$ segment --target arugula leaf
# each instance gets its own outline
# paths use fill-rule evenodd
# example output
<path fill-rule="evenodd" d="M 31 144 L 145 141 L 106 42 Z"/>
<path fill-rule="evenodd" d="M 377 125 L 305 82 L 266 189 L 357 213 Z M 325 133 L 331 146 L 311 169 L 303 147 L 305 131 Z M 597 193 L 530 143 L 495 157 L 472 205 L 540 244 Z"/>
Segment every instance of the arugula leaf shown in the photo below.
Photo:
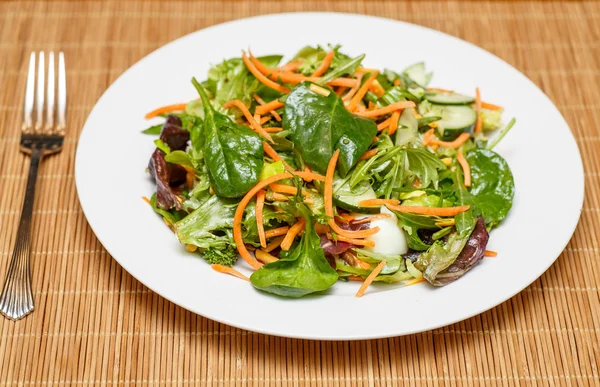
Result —
<path fill-rule="evenodd" d="M 274 294 L 286 297 L 298 298 L 314 292 L 324 291 L 331 287 L 338 280 L 338 274 L 329 264 L 320 245 L 320 238 L 314 230 L 313 219 L 310 211 L 303 203 L 297 202 L 297 208 L 306 221 L 305 229 L 300 241 L 289 253 L 281 256 L 280 260 L 265 265 L 253 273 L 250 278 L 252 285 L 259 289 Z"/>
<path fill-rule="evenodd" d="M 340 47 L 339 45 L 334 47 L 330 45 L 327 49 L 320 46 L 315 47 L 307 46 L 301 49 L 292 60 L 302 62 L 299 71 L 306 76 L 312 75 L 316 69 L 320 66 L 323 60 L 329 51 L 333 50 L 335 54 L 327 71 L 325 76 L 334 71 L 339 74 L 338 76 L 346 74 L 353 73 L 360 62 L 356 62 L 349 64 L 353 59 L 339 51 Z M 337 71 L 341 69 L 343 72 Z"/>
<path fill-rule="evenodd" d="M 162 129 L 163 124 L 162 123 L 160 124 L 154 125 L 142 131 L 141 133 L 146 134 L 155 135 L 159 135 Z"/>
<path fill-rule="evenodd" d="M 165 161 L 170 162 L 168 163 L 183 165 L 191 168 L 195 168 L 194 162 L 188 153 L 180 150 L 176 150 L 165 155 Z"/>
<path fill-rule="evenodd" d="M 300 152 L 306 164 L 319 173 L 325 174 L 328 163 L 336 149 L 340 149 L 340 156 L 337 169 L 343 178 L 362 155 L 370 146 L 377 132 L 377 125 L 371 120 L 356 116 L 347 111 L 341 99 L 332 91 L 327 97 L 311 91 L 309 82 L 303 82 L 291 91 L 287 99 L 284 110 L 283 126 L 285 130 L 291 130 L 290 137 Z"/>
<path fill-rule="evenodd" d="M 409 148 L 405 150 L 408 162 L 407 169 L 418 177 L 421 183 L 421 188 L 427 188 L 431 183 L 437 190 L 439 179 L 438 170 L 444 170 L 447 168 L 443 162 L 432 153 L 425 149 L 419 148 Z"/>
<path fill-rule="evenodd" d="M 485 220 L 488 227 L 494 227 L 505 218 L 512 205 L 515 187 L 512 173 L 506 161 L 499 155 L 491 150 L 483 149 L 478 149 L 468 153 L 466 158 L 471 168 L 471 176 L 472 184 L 470 188 L 471 202 L 478 208 Z"/>
<path fill-rule="evenodd" d="M 319 84 L 324 84 L 334 79 L 342 76 L 348 74 L 353 74 L 362 61 L 365 57 L 365 53 L 348 61 L 334 70 L 329 72 L 320 79 Z"/>
<path fill-rule="evenodd" d="M 224 197 L 233 198 L 242 196 L 257 183 L 262 169 L 264 152 L 261 138 L 249 128 L 235 123 L 228 117 L 215 111 L 201 85 L 193 78 L 192 82 L 197 89 L 202 99 L 205 112 L 204 129 L 205 142 L 204 147 L 204 157 L 211 183 L 217 195 Z"/>

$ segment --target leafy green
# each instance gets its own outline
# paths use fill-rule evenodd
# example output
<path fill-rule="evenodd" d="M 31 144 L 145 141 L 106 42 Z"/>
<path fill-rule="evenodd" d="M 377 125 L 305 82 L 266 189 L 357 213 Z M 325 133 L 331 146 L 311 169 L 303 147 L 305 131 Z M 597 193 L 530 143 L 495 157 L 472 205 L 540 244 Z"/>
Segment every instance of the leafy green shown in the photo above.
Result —
<path fill-rule="evenodd" d="M 157 148 L 164 152 L 167 156 L 171 151 L 169 146 L 161 140 L 160 139 L 156 139 L 154 142 Z"/>
<path fill-rule="evenodd" d="M 216 194 L 223 197 L 233 198 L 242 196 L 257 183 L 262 169 L 264 152 L 261 138 L 249 128 L 235 123 L 228 117 L 215 111 L 201 85 L 194 79 L 192 80 L 202 99 L 205 112 L 204 129 L 205 142 L 204 147 L 204 157 L 208 170 L 209 177 Z"/>
<path fill-rule="evenodd" d="M 250 276 L 253 286 L 267 292 L 286 297 L 298 298 L 314 292 L 323 291 L 334 285 L 338 278 L 338 274 L 329 264 L 320 245 L 320 239 L 314 229 L 312 216 L 310 211 L 303 203 L 298 203 L 297 208 L 306 221 L 305 229 L 300 241 L 289 253 L 281 257 L 278 261 L 264 265 Z"/>
<path fill-rule="evenodd" d="M 183 218 L 182 212 L 175 209 L 165 210 L 157 206 L 156 197 L 156 193 L 154 193 L 151 198 L 150 201 L 151 206 L 156 213 L 160 215 L 166 219 L 172 224 L 178 221 Z"/>
<path fill-rule="evenodd" d="M 163 124 L 162 123 L 160 124 L 154 125 L 142 131 L 143 134 L 158 135 L 161 133 L 162 128 Z"/>
<path fill-rule="evenodd" d="M 377 264 L 386 259 L 386 265 L 381 269 L 381 274 L 391 274 L 396 272 L 399 270 L 404 270 L 404 260 L 401 255 L 390 255 L 380 254 L 369 251 L 365 249 L 355 248 L 354 250 L 357 254 L 359 259 L 365 262 Z"/>
<path fill-rule="evenodd" d="M 510 122 L 507 125 L 494 139 L 486 148 L 491 151 L 502 139 L 512 128 L 516 122 L 516 118 L 512 118 Z"/>
<path fill-rule="evenodd" d="M 210 195 L 209 199 L 183 219 L 175 223 L 176 234 L 180 242 L 184 244 L 191 244 L 199 247 L 203 249 L 215 248 L 221 250 L 234 245 L 232 229 L 233 225 L 233 219 L 237 203 L 220 197 L 216 195 Z"/>
<path fill-rule="evenodd" d="M 319 173 L 324 174 L 330 159 L 336 149 L 340 149 L 340 155 L 337 168 L 343 178 L 362 155 L 370 146 L 377 132 L 377 125 L 371 120 L 356 116 L 347 111 L 340 97 L 331 91 L 327 97 L 311 91 L 309 82 L 303 82 L 291 91 L 287 99 L 284 111 L 283 129 L 291 131 L 290 137 L 300 152 L 306 164 Z"/>
<path fill-rule="evenodd" d="M 230 100 L 239 99 L 249 107 L 252 100 L 252 95 L 258 92 L 263 86 L 247 69 L 241 58 L 232 58 L 234 59 L 225 60 L 221 63 L 212 67 L 208 73 L 208 79 L 205 85 L 213 96 L 217 104 L 221 105 Z M 269 67 L 276 67 L 281 60 L 282 56 L 278 55 L 259 57 L 258 60 Z"/>
<path fill-rule="evenodd" d="M 470 235 L 470 233 L 462 237 L 458 232 L 455 232 L 450 235 L 445 245 L 438 239 L 425 253 L 421 253 L 415 265 L 416 268 L 423 272 L 423 277 L 430 283 L 435 284 L 437 275 L 452 265 L 464 247 Z"/>
<path fill-rule="evenodd" d="M 247 205 L 242 225 L 243 235 L 244 242 L 259 246 L 258 230 L 256 216 L 256 206 L 255 201 Z M 294 215 L 284 211 L 275 211 L 268 205 L 263 206 L 263 224 L 266 229 L 277 227 L 283 224 L 294 224 Z"/>
<path fill-rule="evenodd" d="M 333 47 L 330 45 L 327 49 L 318 45 L 317 47 L 306 46 L 297 53 L 293 59 L 293 61 L 301 61 L 301 65 L 298 72 L 308 76 L 313 74 L 316 69 L 320 66 L 323 60 L 329 51 L 333 50 L 335 54 L 329 67 L 328 71 L 332 71 L 346 65 L 351 59 L 351 58 L 339 51 L 340 45 Z"/>
<path fill-rule="evenodd" d="M 512 173 L 507 163 L 501 156 L 490 150 L 484 149 L 478 149 L 468 153 L 466 157 L 471 169 L 471 176 L 472 184 L 470 188 L 471 201 L 479 210 L 484 219 L 489 228 L 495 226 L 505 218 L 512 205 L 515 187 Z"/>
<path fill-rule="evenodd" d="M 404 229 L 408 245 L 412 250 L 422 251 L 426 250 L 430 247 L 424 242 L 420 238 L 418 233 L 419 229 L 432 230 L 440 228 L 435 223 L 440 220 L 438 218 L 394 211 L 393 211 L 398 218 L 399 225 Z"/>
<path fill-rule="evenodd" d="M 285 167 L 282 161 L 281 160 L 273 163 L 264 163 L 260 176 L 260 181 L 264 180 L 272 176 L 286 172 L 285 171 Z"/>
<path fill-rule="evenodd" d="M 408 160 L 407 169 L 418 177 L 421 183 L 421 188 L 427 188 L 431 183 L 436 188 L 438 187 L 439 179 L 438 170 L 445 170 L 446 168 L 445 164 L 432 153 L 425 149 L 421 148 L 408 148 L 406 150 L 407 162 Z"/>
<path fill-rule="evenodd" d="M 457 168 L 454 172 L 454 179 L 457 186 L 456 192 L 457 204 L 461 206 L 467 205 L 471 206 L 468 210 L 455 216 L 455 226 L 459 234 L 465 234 L 471 232 L 475 224 L 475 217 L 479 214 L 479 210 L 477 206 L 474 202 L 471 194 L 464 185 L 464 177 L 461 169 Z"/>
<path fill-rule="evenodd" d="M 357 57 L 351 59 L 344 63 L 339 65 L 338 67 L 331 71 L 330 71 L 320 79 L 319 83 L 324 84 L 336 78 L 341 77 L 347 74 L 353 74 L 364 58 L 365 56 L 364 54 Z"/>
<path fill-rule="evenodd" d="M 501 123 L 502 111 L 500 110 L 490 110 L 485 108 L 481 109 L 482 121 L 482 131 L 489 131 L 497 129 L 501 126 L 502 122 Z"/>
<path fill-rule="evenodd" d="M 195 163 L 189 154 L 183 151 L 178 150 L 165 154 L 165 161 L 173 164 L 177 164 L 187 166 L 191 168 L 195 168 Z"/>

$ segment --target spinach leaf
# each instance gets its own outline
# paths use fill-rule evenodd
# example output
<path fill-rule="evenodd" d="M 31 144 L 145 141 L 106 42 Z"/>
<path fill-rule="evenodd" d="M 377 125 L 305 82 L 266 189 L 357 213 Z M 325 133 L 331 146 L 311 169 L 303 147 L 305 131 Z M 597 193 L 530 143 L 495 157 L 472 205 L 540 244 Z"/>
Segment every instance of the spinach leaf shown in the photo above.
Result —
<path fill-rule="evenodd" d="M 416 175 L 420 180 L 422 188 L 427 188 L 431 183 L 437 190 L 439 179 L 438 170 L 444 170 L 447 168 L 443 162 L 432 153 L 425 149 L 419 148 L 406 148 L 406 154 L 408 163 L 407 167 L 409 171 Z"/>
<path fill-rule="evenodd" d="M 160 134 L 163 124 L 162 123 L 160 124 L 154 125 L 142 131 L 143 134 L 158 135 Z"/>
<path fill-rule="evenodd" d="M 471 168 L 471 176 L 472 184 L 470 188 L 471 202 L 478 208 L 485 220 L 488 227 L 494 227 L 505 218 L 512 205 L 515 187 L 512 173 L 507 163 L 501 156 L 490 150 L 484 149 L 478 149 L 468 153 L 466 158 Z"/>
<path fill-rule="evenodd" d="M 208 75 L 208 79 L 205 85 L 211 93 L 218 104 L 221 105 L 230 100 L 239 99 L 249 106 L 252 100 L 252 95 L 257 92 L 262 88 L 262 84 L 247 70 L 241 58 L 232 58 L 212 67 L 209 71 Z M 278 55 L 258 57 L 258 60 L 269 67 L 274 67 L 278 65 L 283 56 Z"/>
<path fill-rule="evenodd" d="M 194 78 L 192 82 L 201 96 L 205 113 L 204 128 L 205 143 L 204 148 L 204 157 L 212 187 L 217 195 L 224 197 L 233 198 L 242 196 L 257 183 L 262 169 L 264 152 L 261 138 L 249 128 L 235 123 L 228 117 L 215 111 L 202 87 Z"/>
<path fill-rule="evenodd" d="M 347 111 L 340 97 L 331 91 L 327 97 L 311 91 L 309 82 L 303 82 L 290 93 L 285 104 L 283 125 L 285 130 L 290 130 L 290 137 L 300 152 L 304 160 L 312 169 L 325 174 L 328 163 L 336 149 L 340 149 L 340 157 L 338 163 L 338 171 L 343 178 L 357 161 L 362 154 L 369 148 L 377 132 L 377 125 L 371 120 L 356 116 Z"/>
<path fill-rule="evenodd" d="M 298 298 L 314 292 L 323 291 L 334 285 L 338 278 L 338 274 L 329 264 L 320 245 L 320 239 L 314 229 L 312 216 L 310 210 L 299 201 L 297 208 L 305 219 L 306 223 L 305 229 L 300 241 L 288 254 L 281 256 L 280 260 L 264 265 L 250 276 L 253 286 L 267 292 L 286 297 Z"/>

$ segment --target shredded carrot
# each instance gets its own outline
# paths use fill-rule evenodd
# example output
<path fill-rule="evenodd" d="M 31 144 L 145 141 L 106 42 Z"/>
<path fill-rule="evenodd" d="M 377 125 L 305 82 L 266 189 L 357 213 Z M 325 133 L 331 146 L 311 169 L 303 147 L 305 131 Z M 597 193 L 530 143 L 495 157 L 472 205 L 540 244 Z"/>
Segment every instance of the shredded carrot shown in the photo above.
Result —
<path fill-rule="evenodd" d="M 279 127 L 271 127 L 267 128 L 264 128 L 264 130 L 268 133 L 275 133 L 283 131 L 283 128 Z"/>
<path fill-rule="evenodd" d="M 263 217 L 263 211 L 266 193 L 265 190 L 261 190 L 257 193 L 256 204 L 256 215 L 257 227 L 260 243 L 263 248 L 266 247 L 266 240 L 264 228 Z"/>
<path fill-rule="evenodd" d="M 422 144 L 426 146 L 430 144 L 431 143 L 433 139 L 435 139 L 434 129 L 429 129 L 428 131 L 424 133 L 422 140 Z"/>
<path fill-rule="evenodd" d="M 312 171 L 309 166 L 306 165 L 304 169 L 304 172 L 311 173 L 312 173 Z M 312 178 L 307 178 L 309 179 L 304 179 L 308 182 L 312 182 Z"/>
<path fill-rule="evenodd" d="M 354 238 L 347 238 L 343 236 L 337 236 L 335 239 L 338 241 L 350 243 L 359 246 L 375 247 L 375 243 L 372 241 L 364 239 Z"/>
<path fill-rule="evenodd" d="M 315 231 L 318 235 L 325 234 L 329 232 L 330 232 L 330 227 L 327 225 L 322 224 L 317 222 L 314 226 L 315 227 Z"/>
<path fill-rule="evenodd" d="M 268 103 L 262 104 L 261 105 L 261 106 L 256 107 L 255 112 L 256 113 L 262 115 L 280 108 L 284 106 L 284 103 L 281 102 L 277 100 L 274 100 Z M 256 96 L 256 97 L 261 98 L 257 96 Z"/>
<path fill-rule="evenodd" d="M 221 273 L 228 274 L 232 275 L 250 282 L 250 279 L 238 271 L 230 267 L 218 264 L 212 264 L 211 266 L 213 270 L 214 270 Z"/>
<path fill-rule="evenodd" d="M 442 207 L 409 206 L 402 206 L 398 205 L 386 204 L 386 207 L 391 210 L 406 213 L 410 213 L 424 215 L 447 217 L 454 216 L 463 212 L 469 210 L 470 206 Z"/>
<path fill-rule="evenodd" d="M 308 80 L 315 81 L 318 79 L 314 77 L 306 77 L 301 74 L 297 74 L 290 72 L 284 72 L 275 70 L 268 67 L 261 62 L 256 58 L 249 52 L 249 56 L 252 63 L 260 73 L 267 77 L 272 81 L 276 82 L 281 81 L 285 83 L 297 84 L 303 81 Z"/>
<path fill-rule="evenodd" d="M 398 77 L 395 81 L 394 79 L 393 85 L 395 86 L 399 86 L 401 85 L 401 81 Z"/>
<path fill-rule="evenodd" d="M 384 93 L 385 95 L 385 90 L 378 81 L 379 80 L 375 79 L 372 84 L 370 90 L 372 92 L 379 97 L 381 97 Z"/>
<path fill-rule="evenodd" d="M 391 117 L 390 117 L 378 124 L 377 127 L 378 131 L 380 131 L 386 128 L 390 125 L 391 121 Z"/>
<path fill-rule="evenodd" d="M 371 110 L 367 111 L 363 113 L 358 113 L 356 114 L 362 117 L 376 117 L 394 112 L 395 111 L 416 106 L 413 101 L 400 101 L 386 106 L 379 109 Z"/>
<path fill-rule="evenodd" d="M 305 220 L 306 219 L 302 218 L 290 228 L 280 246 L 282 250 L 289 250 L 296 236 L 304 229 L 305 225 Z"/>
<path fill-rule="evenodd" d="M 270 192 L 269 200 L 278 201 L 289 201 L 290 198 L 287 196 L 276 192 L 272 192 L 271 194 Z"/>
<path fill-rule="evenodd" d="M 495 257 L 499 254 L 497 252 L 489 250 L 485 250 L 484 255 L 486 257 Z"/>
<path fill-rule="evenodd" d="M 341 96 L 342 96 L 343 93 L 347 90 L 349 90 L 347 89 L 349 88 L 341 86 L 343 87 L 337 87 L 337 89 L 335 91 L 336 95 Z"/>
<path fill-rule="evenodd" d="M 263 249 L 264 251 L 268 253 L 279 247 L 284 238 L 284 236 L 281 236 L 274 239 L 268 245 L 267 243 L 267 247 Z"/>
<path fill-rule="evenodd" d="M 244 244 L 241 227 L 244 210 L 254 195 L 255 195 L 270 184 L 291 177 L 291 173 L 283 172 L 285 173 L 278 174 L 261 181 L 247 192 L 240 202 L 236 209 L 234 216 L 233 229 L 234 240 L 235 240 L 239 254 L 250 266 L 256 270 L 262 266 L 255 258 L 251 256 Z"/>
<path fill-rule="evenodd" d="M 375 136 L 373 139 L 372 143 L 376 143 L 380 140 L 379 137 Z"/>
<path fill-rule="evenodd" d="M 452 148 L 456 149 L 463 145 L 470 137 L 470 134 L 465 132 L 458 136 L 455 140 L 451 142 L 441 141 L 436 139 L 434 134 L 432 139 L 430 140 L 430 144 L 437 145 L 447 148 Z"/>
<path fill-rule="evenodd" d="M 265 233 L 265 235 L 267 239 L 270 238 L 284 235 L 288 232 L 289 228 L 288 226 L 282 226 L 284 227 L 274 228 L 276 229 L 267 230 Z"/>
<path fill-rule="evenodd" d="M 358 160 L 367 160 L 373 157 L 377 154 L 378 150 L 377 148 L 366 151 L 362 156 L 360 156 Z"/>
<path fill-rule="evenodd" d="M 278 258 L 272 255 L 268 252 L 264 251 L 260 249 L 256 249 L 255 254 L 256 258 L 265 264 L 274 262 L 279 260 Z"/>
<path fill-rule="evenodd" d="M 262 83 L 268 87 L 280 92 L 285 93 L 289 93 L 290 91 L 288 88 L 277 83 L 272 81 L 264 76 L 248 58 L 245 53 L 242 53 L 242 59 L 249 71 Z"/>
<path fill-rule="evenodd" d="M 326 84 L 329 86 L 334 86 L 353 87 L 357 87 L 359 86 L 359 82 L 355 79 L 349 78 L 336 78 Z"/>
<path fill-rule="evenodd" d="M 370 215 L 360 219 L 353 222 L 353 224 L 357 225 L 358 224 L 368 223 L 374 220 L 387 218 L 391 217 L 391 215 L 387 213 L 379 213 L 381 214 Z"/>
<path fill-rule="evenodd" d="M 388 134 L 390 135 L 394 134 L 398 127 L 398 125 L 400 114 L 398 111 L 394 111 L 396 112 L 393 112 L 391 117 L 390 118 L 390 122 L 388 130 Z"/>
<path fill-rule="evenodd" d="M 274 183 L 270 185 L 270 187 L 274 192 L 283 193 L 294 195 L 298 194 L 297 193 L 297 188 L 289 185 Z"/>
<path fill-rule="evenodd" d="M 147 204 L 151 205 L 151 200 L 145 196 L 142 196 L 142 198 Z"/>
<path fill-rule="evenodd" d="M 268 116 L 265 116 L 260 119 L 260 125 L 262 125 L 267 122 L 272 118 Z"/>
<path fill-rule="evenodd" d="M 302 62 L 298 61 L 293 61 L 295 62 L 290 62 L 278 68 L 279 71 L 284 72 L 293 72 L 299 69 L 302 64 Z"/>
<path fill-rule="evenodd" d="M 153 118 L 159 115 L 176 111 L 185 111 L 185 110 L 187 103 L 180 103 L 178 104 L 174 104 L 160 107 L 150 112 L 145 115 L 145 119 L 148 119 Z"/>
<path fill-rule="evenodd" d="M 452 163 L 452 159 L 449 157 L 445 157 L 447 158 L 442 158 L 441 160 L 446 166 L 450 166 Z"/>
<path fill-rule="evenodd" d="M 434 91 L 444 93 L 454 93 L 452 92 L 454 91 L 445 89 L 437 88 L 427 88 L 427 91 Z"/>
<path fill-rule="evenodd" d="M 346 251 L 342 253 L 340 257 L 347 263 L 351 266 L 360 268 L 365 270 L 369 270 L 371 269 L 371 265 L 370 264 L 359 259 L 355 254 L 348 251 Z"/>
<path fill-rule="evenodd" d="M 347 213 L 342 213 L 338 215 L 339 217 L 348 222 L 354 220 L 356 217 Z"/>
<path fill-rule="evenodd" d="M 264 137 L 270 142 L 272 143 L 274 142 L 270 135 L 261 127 L 260 120 L 256 120 L 251 114 L 247 107 L 246 107 L 242 101 L 238 100 L 230 100 L 223 105 L 223 108 L 228 108 L 235 107 L 239 109 L 242 113 L 248 122 L 250 123 L 253 130 Z"/>
<path fill-rule="evenodd" d="M 476 133 L 478 133 L 482 131 L 482 123 L 481 106 L 482 108 L 481 96 L 479 88 L 476 88 L 476 96 L 475 103 L 477 118 L 474 131 Z"/>
<path fill-rule="evenodd" d="M 358 107 L 359 103 L 363 98 L 371 86 L 373 82 L 376 78 L 378 74 L 378 70 L 374 70 L 369 77 L 361 87 L 357 90 L 355 95 L 351 99 L 347 109 L 352 112 Z"/>
<path fill-rule="evenodd" d="M 359 73 L 356 79 L 356 85 L 351 88 L 348 92 L 347 94 L 342 97 L 342 100 L 349 103 L 350 99 L 355 95 L 359 88 L 363 77 L 364 77 L 364 73 Z"/>
<path fill-rule="evenodd" d="M 265 154 L 266 154 L 275 161 L 279 161 L 283 160 L 279 154 L 266 142 L 263 141 L 263 147 Z"/>
<path fill-rule="evenodd" d="M 261 106 L 256 108 L 255 110 L 255 114 L 257 113 L 261 115 L 265 114 L 268 112 L 279 122 L 282 120 L 280 115 L 273 109 L 262 112 L 261 107 L 263 107 L 267 104 L 261 97 L 254 93 L 253 97 Z M 275 100 L 270 103 L 277 101 L 278 102 L 280 101 Z M 283 106 L 283 104 L 280 106 L 276 108 Z M 268 129 L 267 132 L 269 132 Z M 263 123 L 262 121 L 261 124 Z"/>
<path fill-rule="evenodd" d="M 363 238 L 374 234 L 379 231 L 379 227 L 371 228 L 366 230 L 352 231 L 342 229 L 334 220 L 333 199 L 333 181 L 336 164 L 341 150 L 337 149 L 334 153 L 328 165 L 325 182 L 324 193 L 324 205 L 326 214 L 329 218 L 328 222 L 331 229 L 333 231 L 340 236 L 351 238 Z"/>
<path fill-rule="evenodd" d="M 397 205 L 401 202 L 400 201 L 395 199 L 366 199 L 368 200 L 363 200 L 358 203 L 360 207 L 378 207 L 382 205 L 392 204 L 393 205 Z"/>
<path fill-rule="evenodd" d="M 318 77 L 322 75 L 328 70 L 335 55 L 335 51 L 329 51 L 323 60 L 320 66 L 316 69 L 312 75 L 314 77 Z"/>
<path fill-rule="evenodd" d="M 356 294 L 357 298 L 362 296 L 370 285 L 381 271 L 386 264 L 386 260 L 383 260 L 377 265 L 365 280 L 361 286 Z"/>
<path fill-rule="evenodd" d="M 355 275 L 350 275 L 344 278 L 348 278 L 346 279 L 353 281 L 360 281 L 360 282 L 364 281 L 362 277 Z"/>
<path fill-rule="evenodd" d="M 470 166 L 464 156 L 462 150 L 459 150 L 457 156 L 457 160 L 461 166 L 463 170 L 464 178 L 464 183 L 465 187 L 470 187 L 471 185 L 471 177 Z"/>
<path fill-rule="evenodd" d="M 487 103 L 482 101 L 481 103 L 481 107 L 489 110 L 493 110 L 497 111 L 504 110 L 503 107 L 489 103 Z"/>
<path fill-rule="evenodd" d="M 447 227 L 455 225 L 455 219 L 453 218 L 449 219 L 436 222 L 435 223 L 436 226 L 441 227 Z"/>
<path fill-rule="evenodd" d="M 310 181 L 315 180 L 324 182 L 326 179 L 326 177 L 322 175 L 313 172 L 297 171 L 293 171 L 292 173 L 297 176 L 302 178 L 306 181 Z"/>
<path fill-rule="evenodd" d="M 404 283 L 405 286 L 409 286 L 420 283 L 425 281 L 426 280 L 422 277 L 418 277 L 420 278 L 414 278 L 416 279 L 409 280 L 405 282 Z"/>

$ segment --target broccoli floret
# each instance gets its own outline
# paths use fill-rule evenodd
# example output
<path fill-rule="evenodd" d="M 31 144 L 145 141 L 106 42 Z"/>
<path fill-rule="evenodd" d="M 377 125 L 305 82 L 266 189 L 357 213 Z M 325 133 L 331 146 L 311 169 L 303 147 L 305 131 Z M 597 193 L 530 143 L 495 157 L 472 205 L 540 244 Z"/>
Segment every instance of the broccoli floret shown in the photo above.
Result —
<path fill-rule="evenodd" d="M 203 252 L 203 258 L 210 264 L 218 264 L 228 266 L 233 266 L 238 258 L 238 252 L 233 246 L 229 245 L 224 249 L 218 249 L 210 247 Z"/>

